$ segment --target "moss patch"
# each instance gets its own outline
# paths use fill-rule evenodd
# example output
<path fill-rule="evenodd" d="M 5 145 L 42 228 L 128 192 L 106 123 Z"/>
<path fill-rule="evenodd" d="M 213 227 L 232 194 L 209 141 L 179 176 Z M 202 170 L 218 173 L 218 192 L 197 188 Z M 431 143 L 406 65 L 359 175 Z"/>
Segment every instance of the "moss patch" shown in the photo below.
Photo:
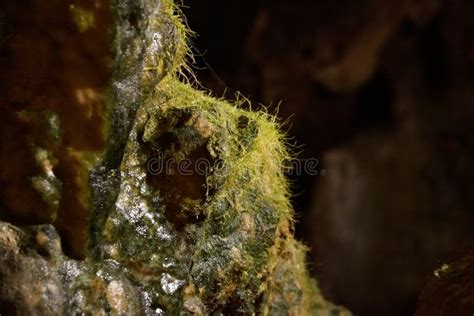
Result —
<path fill-rule="evenodd" d="M 84 84 L 75 89 L 72 97 L 79 107 L 74 111 L 53 105 L 64 99 L 53 98 L 36 108 L 28 106 L 17 112 L 13 100 L 14 85 L 5 77 L 2 82 L 8 83 L 0 95 L 10 101 L 2 137 L 9 131 L 19 131 L 26 137 L 6 143 L 29 167 L 25 173 L 3 172 L 1 180 L 16 189 L 31 174 L 35 183 L 30 191 L 21 192 L 24 199 L 34 195 L 43 204 L 23 205 L 12 194 L 1 196 L 8 214 L 32 211 L 40 205 L 47 211 L 46 222 L 57 211 L 56 225 L 64 235 L 81 233 L 65 239 L 80 256 L 85 237 L 84 223 L 90 206 L 89 250 L 84 261 L 71 260 L 62 254 L 58 237 L 50 225 L 21 230 L 0 221 L 0 278 L 6 285 L 0 292 L 0 302 L 8 301 L 9 307 L 25 312 L 112 314 L 296 314 L 344 315 L 345 311 L 333 307 L 322 298 L 314 281 L 309 278 L 305 265 L 305 248 L 293 238 L 293 212 L 289 200 L 289 190 L 283 167 L 289 154 L 277 120 L 267 113 L 247 111 L 237 104 L 218 99 L 179 80 L 185 74 L 188 32 L 172 0 L 147 0 L 136 2 L 112 0 L 112 50 L 108 91 L 89 89 L 80 67 L 66 68 L 78 77 L 61 84 Z M 78 37 L 85 36 L 97 27 L 100 19 L 93 13 L 102 7 L 85 1 L 74 3 L 74 10 L 64 4 L 61 8 L 70 14 L 67 21 Z M 24 296 L 38 296 L 52 286 L 56 289 L 54 300 L 43 296 L 34 304 L 25 304 Z M 21 285 L 35 278 L 39 283 L 33 292 Z M 2 155 L 2 162 L 10 163 L 15 171 L 23 170 L 6 155 Z M 19 61 L 20 68 L 11 70 L 10 74 L 29 70 Z M 38 90 L 26 84 L 25 89 L 33 92 L 33 100 Z M 91 43 L 83 43 L 68 48 L 82 49 Z M 30 84 L 43 76 L 46 68 L 32 79 Z M 22 61 L 31 61 L 29 53 Z M 15 49 L 11 42 L 7 49 Z"/>
<path fill-rule="evenodd" d="M 305 267 L 305 248 L 292 238 L 293 211 L 290 205 L 288 185 L 284 175 L 283 163 L 289 156 L 283 136 L 275 119 L 266 113 L 246 111 L 237 105 L 216 99 L 181 82 L 170 74 L 157 85 L 148 101 L 142 104 L 131 132 L 120 170 L 122 181 L 115 206 L 108 215 L 100 241 L 96 246 L 106 259 L 113 260 L 128 268 L 126 273 L 135 284 L 141 284 L 152 305 L 171 312 L 228 313 L 234 312 L 246 314 L 258 313 L 269 314 L 291 311 L 298 314 L 326 311 L 343 314 L 343 310 L 334 308 L 323 299 Z M 178 168 L 181 161 L 187 161 L 186 168 Z M 161 163 L 161 167 L 151 166 L 150 162 Z M 198 166 L 197 161 L 204 162 L 204 167 Z"/>

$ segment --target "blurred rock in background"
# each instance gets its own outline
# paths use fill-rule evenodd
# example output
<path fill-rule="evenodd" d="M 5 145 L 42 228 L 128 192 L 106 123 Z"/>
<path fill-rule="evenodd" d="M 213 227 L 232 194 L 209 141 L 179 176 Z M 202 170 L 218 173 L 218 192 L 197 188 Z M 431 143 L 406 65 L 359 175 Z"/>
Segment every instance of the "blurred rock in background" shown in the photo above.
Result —
<path fill-rule="evenodd" d="M 414 313 L 418 296 L 425 282 L 435 269 L 474 245 L 474 231 L 470 227 L 474 219 L 474 168 L 471 163 L 474 157 L 474 3 L 468 1 L 402 0 L 330 1 L 326 0 L 220 1 L 202 0 L 198 5 L 186 0 L 184 11 L 190 26 L 198 35 L 194 40 L 197 62 L 195 71 L 202 84 L 219 94 L 234 98 L 237 90 L 255 103 L 267 104 L 273 112 L 279 104 L 279 117 L 288 121 L 289 133 L 302 148 L 301 158 L 317 157 L 328 175 L 315 177 L 307 174 L 294 176 L 294 203 L 301 219 L 296 233 L 312 248 L 313 271 L 330 299 L 349 308 L 357 315 L 410 315 Z"/>
<path fill-rule="evenodd" d="M 435 270 L 429 281 L 423 290 L 419 300 L 416 312 L 416 316 L 468 315 L 474 310 L 474 299 L 472 294 L 474 291 L 474 257 L 472 251 L 461 258 L 447 264 L 443 264 L 439 269 Z"/>

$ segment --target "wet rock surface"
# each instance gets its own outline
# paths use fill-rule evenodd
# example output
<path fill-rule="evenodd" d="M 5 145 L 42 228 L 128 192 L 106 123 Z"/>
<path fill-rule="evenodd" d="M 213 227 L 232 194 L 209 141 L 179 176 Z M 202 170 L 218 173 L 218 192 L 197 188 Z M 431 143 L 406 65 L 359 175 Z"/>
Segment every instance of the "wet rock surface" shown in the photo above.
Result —
<path fill-rule="evenodd" d="M 349 315 L 344 309 L 332 305 L 323 299 L 314 280 L 309 277 L 304 263 L 306 249 L 292 237 L 292 212 L 287 197 L 287 186 L 281 165 L 286 152 L 276 125 L 263 114 L 243 111 L 223 101 L 217 101 L 172 78 L 163 80 L 155 89 L 155 97 L 140 106 L 124 152 L 124 157 L 119 169 L 121 182 L 116 200 L 105 216 L 104 224 L 91 242 L 85 261 L 76 261 L 62 254 L 59 237 L 52 225 L 21 228 L 0 222 L 0 278 L 5 286 L 0 293 L 3 311 L 11 313 L 77 314 L 84 312 L 96 314 L 137 314 L 156 315 L 181 313 L 202 315 L 218 313 L 256 314 Z M 188 177 L 185 183 L 194 187 L 204 187 L 203 195 L 196 199 L 185 189 L 173 191 L 148 179 L 161 175 L 148 165 L 155 152 L 165 152 L 167 159 L 174 158 L 176 164 L 203 145 L 207 156 L 212 157 L 200 178 L 183 171 L 197 172 L 200 168 L 160 170 L 169 173 L 169 183 L 175 185 L 174 177 Z M 159 136 L 172 132 L 176 137 L 171 150 L 168 142 L 164 146 Z M 241 132 L 250 122 L 254 122 L 251 135 Z M 155 124 L 173 119 L 173 124 Z M 247 116 L 248 124 L 242 124 L 242 116 Z M 169 212 L 177 213 L 171 220 Z"/>
<path fill-rule="evenodd" d="M 99 268 L 94 268 L 90 263 L 77 261 L 67 257 L 62 253 L 59 236 L 53 226 L 49 225 L 24 227 L 24 230 L 1 221 L 0 226 L 0 279 L 3 285 L 0 291 L 0 311 L 7 315 L 56 315 L 89 313 L 98 315 L 103 314 L 139 314 L 139 293 L 124 276 L 116 264 L 112 262 L 106 262 Z"/>
<path fill-rule="evenodd" d="M 471 162 L 474 157 L 472 123 L 474 119 L 473 104 L 473 3 L 469 1 L 296 1 L 289 0 L 257 1 L 230 0 L 222 5 L 202 0 L 203 5 L 195 6 L 189 1 L 188 22 L 201 35 L 194 40 L 202 55 L 198 78 L 214 90 L 233 98 L 236 89 L 254 101 L 277 108 L 278 115 L 288 122 L 289 133 L 301 147 L 300 159 L 317 158 L 321 163 L 317 178 L 305 173 L 295 176 L 295 207 L 298 213 L 297 233 L 311 248 L 312 268 L 323 290 L 332 300 L 349 307 L 357 315 L 412 315 L 425 280 L 437 268 L 473 244 L 473 170 Z M 231 62 L 223 57 L 225 52 L 231 52 Z M 227 36 L 225 41 L 212 40 L 223 35 Z"/>
<path fill-rule="evenodd" d="M 88 60 L 105 62 L 104 79 L 92 66 L 83 68 L 75 64 L 83 51 L 67 50 L 63 56 L 73 64 L 75 72 L 71 78 L 84 78 L 83 89 L 65 88 L 66 92 L 75 94 L 77 103 L 89 110 L 87 119 L 97 114 L 97 120 L 82 122 L 74 107 L 66 108 L 68 99 L 55 94 L 42 93 L 28 85 L 23 86 L 25 91 L 42 100 L 38 111 L 28 102 L 26 112 L 17 111 L 11 93 L 15 91 L 13 85 L 4 87 L 0 96 L 10 104 L 1 108 L 12 121 L 2 127 L 2 147 L 3 158 L 7 163 L 12 156 L 19 165 L 33 159 L 36 167 L 24 173 L 2 168 L 2 195 L 0 230 L 0 313 L 10 315 L 176 315 L 238 314 L 349 315 L 348 311 L 324 300 L 314 280 L 309 277 L 305 263 L 306 249 L 293 238 L 293 216 L 283 164 L 288 155 L 284 139 L 274 118 L 264 113 L 247 111 L 234 104 L 216 99 L 178 80 L 177 76 L 187 52 L 185 28 L 172 0 L 135 2 L 115 0 L 110 3 L 79 1 L 66 7 L 62 2 L 41 3 L 32 1 L 46 16 L 39 16 L 39 25 L 55 5 L 64 10 L 63 21 L 87 42 L 89 32 L 100 30 L 111 37 L 106 43 L 111 52 L 100 56 L 89 56 Z M 12 23 L 12 31 L 28 44 L 20 30 L 36 27 L 19 13 L 19 6 L 2 4 L 1 10 L 21 27 Z M 9 72 L 21 81 L 30 74 L 18 65 L 34 62 L 34 56 L 26 53 Z M 110 9 L 110 25 L 99 25 L 97 11 Z M 20 193 L 31 193 L 37 200 L 16 199 L 6 188 L 13 187 Z M 13 130 L 25 135 L 25 143 L 17 143 L 7 137 Z M 97 76 L 105 80 L 97 90 L 88 87 Z M 51 77 L 43 73 L 26 82 L 33 84 Z M 95 141 L 99 133 L 100 146 L 91 149 L 84 144 Z M 59 153 L 66 151 L 75 159 L 62 161 Z M 34 40 L 42 44 L 45 36 L 41 31 Z M 16 51 L 15 45 L 7 41 L 6 51 Z M 84 133 L 71 129 L 76 123 Z M 63 107 L 48 106 L 55 100 Z M 60 30 L 65 26 L 59 23 L 52 28 Z M 53 53 L 46 49 L 43 57 Z M 58 67 L 59 72 L 71 69 Z M 21 226 L 25 223 L 42 225 Z M 76 144 L 80 139 L 85 147 Z"/>
<path fill-rule="evenodd" d="M 285 151 L 274 125 L 259 114 L 242 111 L 221 101 L 216 101 L 176 81 L 166 79 L 155 89 L 155 98 L 140 106 L 135 124 L 131 132 L 120 171 L 122 180 L 115 206 L 108 214 L 97 247 L 104 260 L 113 260 L 126 268 L 125 273 L 132 282 L 141 284 L 141 295 L 148 299 L 143 303 L 146 311 L 159 309 L 173 313 L 184 312 L 203 314 L 216 313 L 262 314 L 285 313 L 293 308 L 298 315 L 311 311 L 323 313 L 333 310 L 337 313 L 345 312 L 325 303 L 303 267 L 292 266 L 286 256 L 293 256 L 295 262 L 304 262 L 305 250 L 293 238 L 289 229 L 292 214 L 285 196 L 286 185 L 281 164 Z M 242 133 L 241 116 L 255 123 L 258 132 L 251 134 Z M 186 160 L 187 169 L 176 167 Z M 278 292 L 273 289 L 272 282 L 279 283 Z M 161 168 L 155 169 L 150 163 L 163 164 Z M 279 232 L 286 225 L 286 231 Z M 252 145 L 247 144 L 252 137 Z"/>

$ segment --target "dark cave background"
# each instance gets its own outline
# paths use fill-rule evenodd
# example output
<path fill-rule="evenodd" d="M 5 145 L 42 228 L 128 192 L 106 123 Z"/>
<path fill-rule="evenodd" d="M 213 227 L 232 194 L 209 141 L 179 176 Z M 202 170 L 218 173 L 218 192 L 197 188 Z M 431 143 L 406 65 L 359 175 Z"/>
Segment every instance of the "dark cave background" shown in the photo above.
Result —
<path fill-rule="evenodd" d="M 327 298 L 352 310 L 355 315 L 413 315 L 418 297 L 427 279 L 444 263 L 457 258 L 473 247 L 474 192 L 472 159 L 474 155 L 474 4 L 470 1 L 409 0 L 405 1 L 254 0 L 194 1 L 184 0 L 183 11 L 190 27 L 197 34 L 193 40 L 195 59 L 194 71 L 200 82 L 217 96 L 234 99 L 239 92 L 255 105 L 265 104 L 272 113 L 279 105 L 278 114 L 282 121 L 289 120 L 285 128 L 298 146 L 299 159 L 316 157 L 327 174 L 315 176 L 305 174 L 290 177 L 293 182 L 293 202 L 298 218 L 295 234 L 310 247 L 309 261 L 311 269 Z"/>

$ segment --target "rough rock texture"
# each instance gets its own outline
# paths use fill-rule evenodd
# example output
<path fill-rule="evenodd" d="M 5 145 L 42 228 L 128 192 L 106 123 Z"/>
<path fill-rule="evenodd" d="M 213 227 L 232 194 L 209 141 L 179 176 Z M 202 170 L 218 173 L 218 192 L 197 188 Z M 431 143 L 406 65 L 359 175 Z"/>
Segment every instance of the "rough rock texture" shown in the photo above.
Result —
<path fill-rule="evenodd" d="M 20 148 L 19 165 L 33 155 L 43 174 L 37 181 L 28 174 L 2 171 L 2 186 L 21 183 L 45 202 L 45 208 L 37 210 L 41 220 L 35 217 L 34 201 L 29 201 L 27 210 L 10 194 L 2 196 L 1 215 L 8 220 L 20 214 L 24 221 L 53 223 L 20 228 L 4 221 L 0 222 L 0 313 L 10 315 L 80 315 L 205 315 L 209 314 L 278 315 L 350 315 L 345 309 L 334 306 L 323 299 L 314 280 L 310 278 L 305 265 L 306 249 L 293 238 L 293 216 L 283 164 L 289 157 L 284 139 L 274 118 L 264 113 L 245 111 L 235 104 L 216 99 L 177 79 L 187 52 L 185 28 L 171 0 L 134 2 L 115 0 L 110 3 L 112 25 L 96 25 L 97 10 L 108 10 L 109 4 L 102 2 L 78 2 L 68 6 L 54 1 L 44 6 L 38 1 L 30 1 L 46 13 L 58 6 L 66 16 L 51 28 L 59 32 L 67 24 L 75 30 L 70 36 L 86 33 L 91 30 L 104 27 L 112 34 L 111 55 L 101 55 L 106 61 L 108 87 L 95 90 L 64 89 L 65 93 L 76 93 L 77 102 L 93 112 L 99 108 L 98 119 L 87 126 L 103 133 L 103 145 L 77 154 L 77 164 L 67 160 L 60 162 L 74 185 L 65 180 L 62 173 L 55 174 L 56 158 L 63 151 L 74 151 L 75 134 L 62 127 L 75 112 L 60 95 L 44 93 L 30 86 L 42 78 L 29 78 L 23 88 L 37 98 L 49 100 L 38 104 L 40 111 L 30 114 L 31 103 L 22 104 L 28 115 L 17 111 L 11 94 L 15 87 L 7 86 L 1 95 L 8 104 L 1 109 L 13 117 L 10 128 L 18 127 L 16 118 L 24 119 L 25 126 L 33 129 L 22 144 L 11 141 L 8 153 L 1 149 L 5 161 Z M 14 23 L 10 31 L 30 45 L 21 32 L 34 26 L 18 12 L 19 7 L 11 4 L 1 7 Z M 79 224 L 66 216 L 73 202 L 83 203 L 75 212 L 87 224 Z M 64 53 L 74 66 L 74 77 L 84 75 L 73 50 Z M 60 244 L 72 239 L 74 260 L 64 254 Z M 29 74 L 10 68 L 10 74 L 24 80 Z M 33 37 L 38 44 L 49 37 L 40 32 Z M 17 46 L 7 40 L 6 50 L 13 55 Z M 16 61 L 20 65 L 35 58 L 27 54 Z M 3 128 L 1 139 L 8 143 L 9 128 Z M 45 139 L 46 149 L 41 151 L 35 142 Z M 61 112 L 50 104 L 53 100 L 65 107 Z M 54 226 L 69 232 L 60 238 Z M 82 82 L 86 87 L 95 76 L 91 74 Z M 100 104 L 89 103 L 92 97 L 102 99 Z M 98 136 L 85 134 L 78 137 L 84 140 Z M 56 221 L 56 213 L 63 214 L 62 221 Z M 58 73 L 71 69 L 58 67 Z M 18 184 L 16 191 L 24 193 Z"/>
<path fill-rule="evenodd" d="M 205 61 L 201 66 L 209 69 L 198 71 L 198 77 L 208 85 L 233 93 L 236 89 L 258 103 L 279 105 L 277 114 L 289 123 L 289 132 L 301 146 L 301 158 L 318 158 L 327 175 L 314 177 L 305 173 L 295 177 L 295 203 L 300 224 L 295 231 L 312 247 L 313 269 L 323 290 L 332 300 L 349 307 L 357 315 L 412 315 L 426 276 L 441 264 L 473 243 L 474 175 L 473 91 L 474 83 L 474 7 L 472 1 L 394 1 L 260 0 L 229 0 L 216 8 L 216 2 L 203 0 L 208 10 L 190 5 L 188 21 L 202 36 L 195 39 Z M 229 34 L 228 41 L 213 41 L 221 33 Z M 232 63 L 220 58 L 227 51 L 232 52 Z"/>
<path fill-rule="evenodd" d="M 37 226 L 23 229 L 1 222 L 0 243 L 0 278 L 5 286 L 0 294 L 1 306 L 5 312 L 58 314 L 87 312 L 96 313 L 159 315 L 163 313 L 208 314 L 240 314 L 349 315 L 346 311 L 327 303 L 321 296 L 314 280 L 309 277 L 305 265 L 305 248 L 292 237 L 292 211 L 288 203 L 286 181 L 283 175 L 282 162 L 286 152 L 275 124 L 264 114 L 243 111 L 222 101 L 217 101 L 172 78 L 163 80 L 156 88 L 154 96 L 140 107 L 126 147 L 120 170 L 121 181 L 117 200 L 105 215 L 104 224 L 91 241 L 92 250 L 83 262 L 68 259 L 61 250 L 59 237 L 52 226 Z M 188 169 L 179 167 L 182 160 L 194 164 Z M 165 169 L 155 169 L 154 164 L 164 163 Z"/>
<path fill-rule="evenodd" d="M 62 253 L 60 237 L 52 225 L 32 226 L 21 229 L 1 221 L 0 226 L 0 280 L 3 286 L 0 291 L 0 313 L 7 315 L 75 315 L 85 313 L 97 315 L 111 314 L 116 315 L 131 315 L 140 313 L 140 297 L 138 292 L 131 284 L 114 262 L 104 262 L 98 270 L 88 262 L 81 262 L 68 258 Z"/>
<path fill-rule="evenodd" d="M 141 284 L 142 295 L 147 297 L 149 309 L 158 308 L 174 313 L 185 310 L 199 314 L 236 312 L 242 314 L 283 312 L 294 309 L 297 314 L 307 313 L 318 296 L 303 267 L 294 266 L 289 270 L 281 253 L 288 252 L 303 264 L 304 250 L 292 238 L 288 228 L 291 218 L 281 164 L 286 154 L 274 125 L 261 115 L 244 111 L 206 96 L 172 79 L 166 79 L 158 85 L 153 98 L 141 106 L 131 133 L 120 170 L 122 179 L 119 194 L 114 207 L 107 216 L 97 247 L 104 260 L 112 260 L 127 268 L 126 273 L 133 282 Z M 281 286 L 277 297 L 270 282 L 279 282 Z M 190 163 L 183 167 L 184 160 Z"/>

